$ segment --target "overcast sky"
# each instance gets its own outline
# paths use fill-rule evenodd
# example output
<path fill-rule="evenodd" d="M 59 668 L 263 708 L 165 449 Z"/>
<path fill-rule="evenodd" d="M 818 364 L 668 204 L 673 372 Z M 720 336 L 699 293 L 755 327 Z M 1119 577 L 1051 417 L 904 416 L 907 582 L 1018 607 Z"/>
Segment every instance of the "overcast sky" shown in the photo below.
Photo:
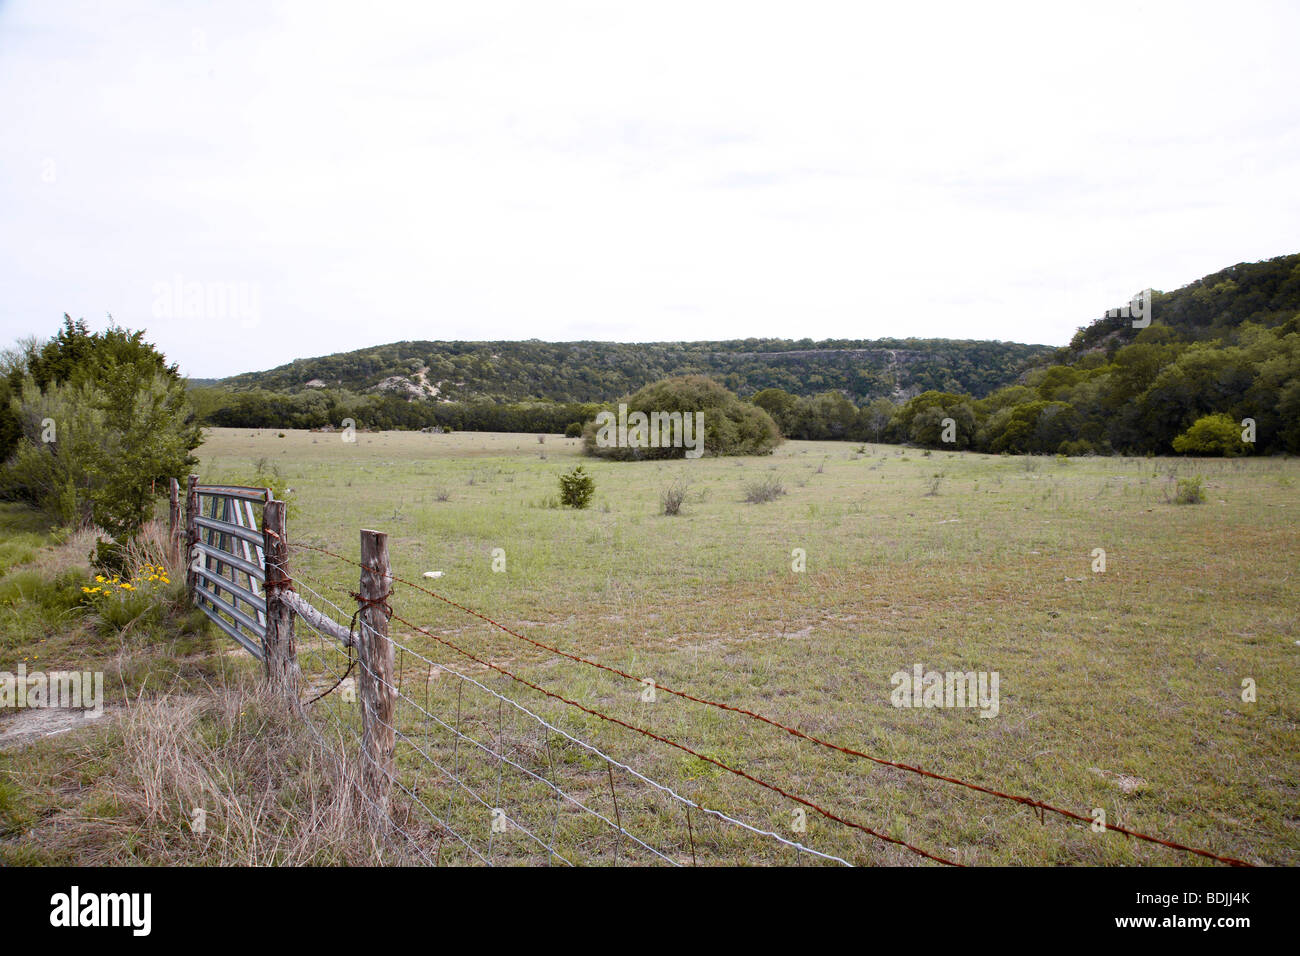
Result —
<path fill-rule="evenodd" d="M 1300 4 L 995 4 L 616 2 L 93 3 L 0 1 L 0 343 L 55 332 L 62 313 L 140 328 L 191 376 L 208 377 L 266 368 L 294 359 L 405 339 L 681 340 L 767 336 L 791 338 L 959 337 L 1062 344 L 1080 327 L 1145 287 L 1170 290 L 1224 266 L 1300 251 Z"/>

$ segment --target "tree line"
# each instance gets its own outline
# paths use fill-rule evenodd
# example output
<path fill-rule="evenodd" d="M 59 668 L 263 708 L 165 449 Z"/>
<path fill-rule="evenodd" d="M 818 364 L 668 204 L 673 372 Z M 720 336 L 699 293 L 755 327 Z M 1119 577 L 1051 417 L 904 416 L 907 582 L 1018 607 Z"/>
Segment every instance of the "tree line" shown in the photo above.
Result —
<path fill-rule="evenodd" d="M 374 430 L 413 430 L 438 428 L 447 431 L 487 431 L 555 434 L 565 432 L 569 426 L 591 420 L 602 406 L 598 403 L 536 401 L 499 403 L 484 399 L 461 402 L 437 402 L 410 399 L 391 393 L 358 394 L 342 389 L 326 389 L 287 393 L 257 389 L 235 392 L 218 387 L 190 388 L 190 398 L 202 423 L 218 427 L 319 429 L 327 426 L 340 427 L 348 419 L 359 427 Z"/>

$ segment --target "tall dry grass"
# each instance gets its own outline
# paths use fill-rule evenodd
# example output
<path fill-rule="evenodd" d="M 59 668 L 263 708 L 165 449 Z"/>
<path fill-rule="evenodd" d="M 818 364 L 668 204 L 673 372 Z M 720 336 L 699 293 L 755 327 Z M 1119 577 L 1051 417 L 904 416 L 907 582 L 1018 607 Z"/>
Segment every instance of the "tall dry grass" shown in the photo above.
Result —
<path fill-rule="evenodd" d="M 77 743 L 85 760 L 98 762 L 111 755 L 112 769 L 97 778 L 77 804 L 44 820 L 23 837 L 29 850 L 69 856 L 82 866 L 111 864 L 253 866 L 416 864 L 424 862 L 398 825 L 432 850 L 439 835 L 396 809 L 396 823 L 377 814 L 358 788 L 355 766 L 290 712 L 286 704 L 251 681 L 198 697 L 167 696 L 131 704 L 93 739 Z"/>

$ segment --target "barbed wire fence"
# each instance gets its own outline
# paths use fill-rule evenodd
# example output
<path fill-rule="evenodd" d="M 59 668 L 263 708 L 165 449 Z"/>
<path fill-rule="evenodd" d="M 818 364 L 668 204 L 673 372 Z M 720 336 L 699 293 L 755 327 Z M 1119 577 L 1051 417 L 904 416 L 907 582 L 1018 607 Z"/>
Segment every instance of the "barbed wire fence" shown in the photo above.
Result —
<path fill-rule="evenodd" d="M 668 686 L 531 638 L 424 586 L 392 575 L 385 533 L 363 529 L 359 560 L 286 538 L 284 507 L 267 494 L 263 525 L 265 628 L 261 645 L 268 676 L 316 734 L 340 753 L 358 755 L 355 783 L 365 806 L 421 860 L 431 865 L 698 865 L 745 862 L 834 865 L 917 862 L 964 866 L 955 847 L 931 851 L 900 835 L 899 824 L 873 826 L 848 811 L 812 800 L 790 784 L 777 784 L 734 757 L 683 742 L 666 730 L 646 726 L 532 680 L 498 656 L 476 651 L 451 637 L 459 632 L 408 619 L 394 608 L 395 590 L 428 596 L 556 661 L 633 684 L 643 693 L 662 693 L 786 734 L 798 745 L 1030 808 L 1042 823 L 1050 813 L 1076 826 L 1096 827 L 1093 818 L 1052 804 L 842 746 L 751 710 Z M 670 785 L 642 759 L 652 749 L 741 782 L 743 810 L 699 786 Z M 308 578 L 290 557 L 310 553 L 357 572 L 358 587 Z M 1103 830 L 1216 862 L 1247 867 L 1244 861 L 1107 822 Z M 814 847 L 805 822 L 819 819 L 842 837 L 833 841 L 834 850 Z"/>
<path fill-rule="evenodd" d="M 364 637 L 377 637 L 368 624 L 345 610 L 325 593 L 341 587 L 320 584 L 295 571 L 292 603 L 311 643 L 299 646 L 306 717 L 349 746 L 363 747 L 361 724 L 366 714 L 356 684 L 364 676 L 390 689 L 394 702 L 391 716 L 378 718 L 393 740 L 392 769 L 381 778 L 434 823 L 438 839 L 430 851 L 433 862 L 474 864 L 611 865 L 688 865 L 709 862 L 704 853 L 716 840 L 710 832 L 723 827 L 784 853 L 827 864 L 850 865 L 848 860 L 694 799 L 612 754 L 487 681 L 497 674 L 506 685 L 512 678 L 483 664 L 463 666 L 435 658 L 412 641 L 423 629 L 409 624 L 411 634 L 386 637 L 396 656 L 391 673 L 375 667 L 361 647 Z"/>

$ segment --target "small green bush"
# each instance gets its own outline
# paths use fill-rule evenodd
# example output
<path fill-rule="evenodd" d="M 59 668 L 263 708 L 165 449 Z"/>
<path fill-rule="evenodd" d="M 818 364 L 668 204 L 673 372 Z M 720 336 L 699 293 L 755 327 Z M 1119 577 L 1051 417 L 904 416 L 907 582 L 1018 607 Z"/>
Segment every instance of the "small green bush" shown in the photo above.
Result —
<path fill-rule="evenodd" d="M 584 471 L 583 466 L 579 465 L 571 472 L 561 475 L 559 479 L 560 487 L 560 497 L 563 505 L 577 509 L 585 509 L 589 505 L 595 490 L 595 483 L 593 477 Z"/>
<path fill-rule="evenodd" d="M 1190 478 L 1181 478 L 1177 480 L 1177 490 L 1173 501 L 1178 504 L 1195 504 L 1206 501 L 1203 485 L 1203 478 L 1198 475 Z"/>
<path fill-rule="evenodd" d="M 581 438 L 583 433 L 583 424 L 580 422 L 573 422 L 567 426 L 564 433 L 566 438 Z"/>

